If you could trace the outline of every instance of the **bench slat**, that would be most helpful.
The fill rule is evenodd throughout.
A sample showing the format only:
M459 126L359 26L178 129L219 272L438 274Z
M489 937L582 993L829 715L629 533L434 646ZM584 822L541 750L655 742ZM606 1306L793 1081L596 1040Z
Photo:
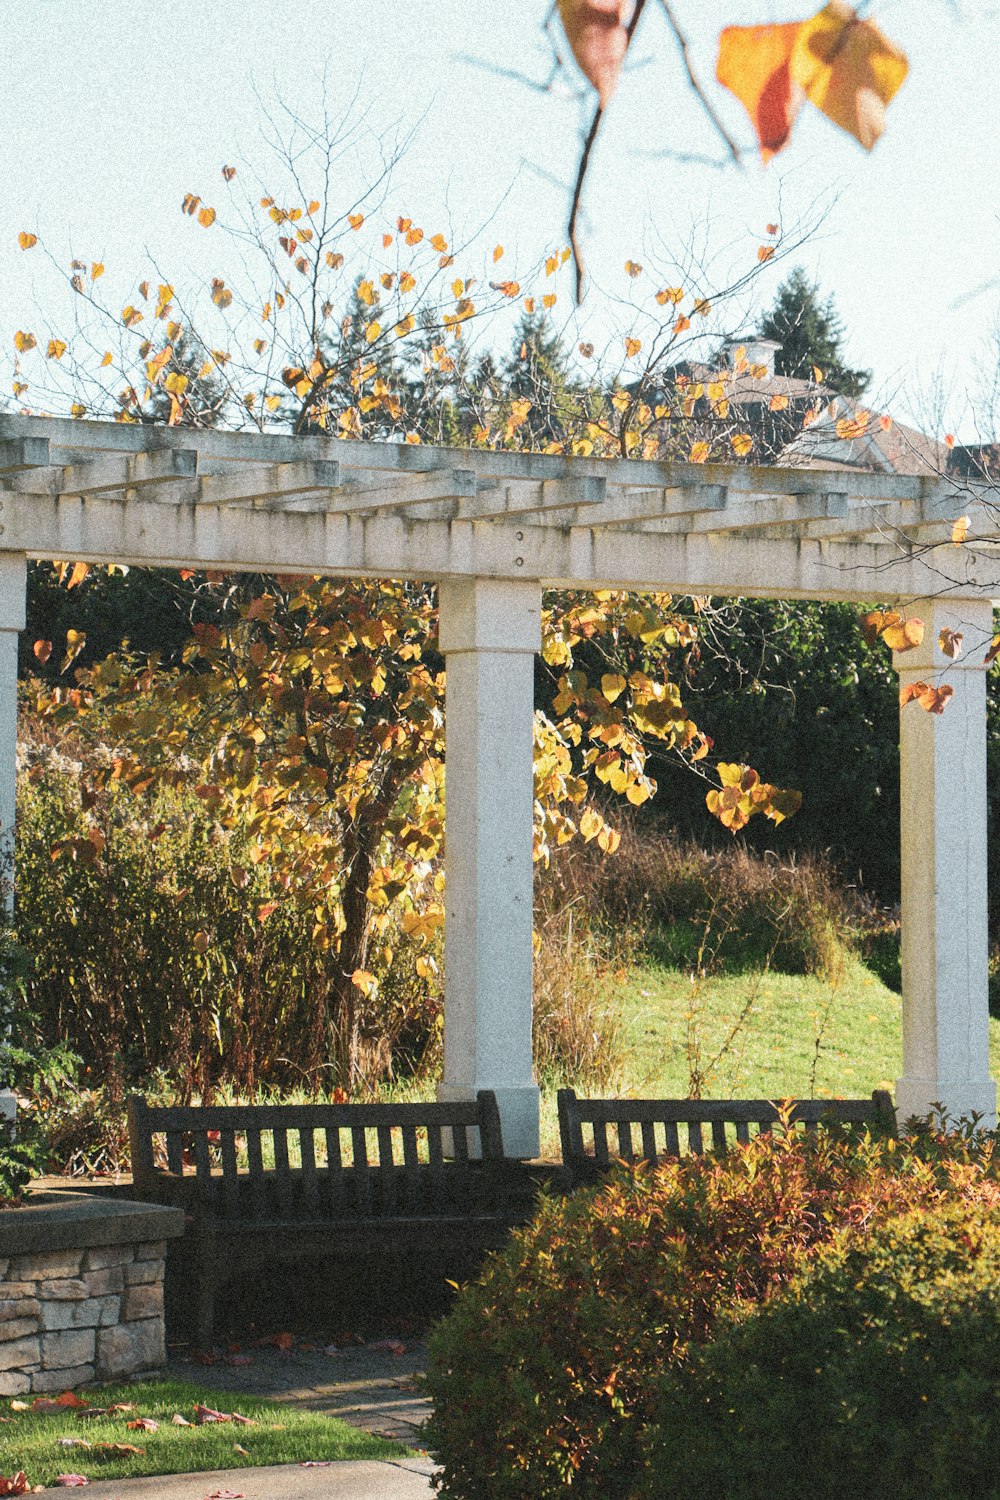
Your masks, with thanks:
M371 1176L368 1162L366 1133L363 1125L359 1123L351 1128L353 1160L353 1178L356 1196L356 1211L363 1217L371 1217L372 1209Z
M298 1133L300 1146L300 1155L302 1166L303 1195L306 1208L312 1213L317 1213L319 1206L319 1197L316 1166L314 1133L312 1128L300 1128Z

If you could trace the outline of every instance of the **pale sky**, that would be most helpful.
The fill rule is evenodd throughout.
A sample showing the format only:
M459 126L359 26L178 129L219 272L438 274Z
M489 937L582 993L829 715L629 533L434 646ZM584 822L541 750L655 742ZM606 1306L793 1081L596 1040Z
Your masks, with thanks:
M262 167L261 106L273 113L283 101L309 122L321 112L324 70L330 111L361 121L368 139L340 165L345 199L371 174L377 144L414 132L387 190L385 218L403 213L432 229L481 231L478 253L502 240L510 264L529 263L562 243L582 110L569 87L540 93L489 68L545 79L549 65L539 29L547 0L296 0L218 0L151 5L144 0L0 0L6 63L0 110L5 228L0 233L0 348L60 297L39 253L18 251L18 231L36 231L64 264L73 255L105 261L110 275L139 279L149 251L178 278L206 276L220 245L179 213L188 191L224 207L223 163L238 164L241 187ZM579 327L615 320L608 298L632 294L622 268L626 259L667 264L693 242L720 273L752 259L768 222L820 221L796 258L832 294L849 333L846 352L853 363L875 369L875 391L897 415L968 438L999 436L976 362L989 361L987 337L1000 321L1000 189L998 185L1000 6L987 0L875 0L867 12L909 56L912 72L889 110L887 132L870 156L806 105L789 148L765 170L749 150L744 167L714 168L661 153L721 158L721 146L687 86L657 0L650 1L592 165L585 242L593 280ZM709 6L674 0L702 76L729 128L749 146L751 131L740 106L714 83L715 38L721 26L803 18L814 5L757 0ZM756 308L768 304L790 261L760 280ZM560 281L560 314L572 299L568 267ZM938 418L929 412L935 386L944 392Z

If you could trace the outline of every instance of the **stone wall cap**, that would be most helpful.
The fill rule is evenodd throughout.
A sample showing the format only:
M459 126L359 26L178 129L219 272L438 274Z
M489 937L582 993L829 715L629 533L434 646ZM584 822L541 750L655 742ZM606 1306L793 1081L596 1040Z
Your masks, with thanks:
M184 1233L184 1215L181 1209L73 1191L61 1191L57 1193L31 1192L22 1206L0 1211L0 1257L58 1250L154 1241L178 1237Z

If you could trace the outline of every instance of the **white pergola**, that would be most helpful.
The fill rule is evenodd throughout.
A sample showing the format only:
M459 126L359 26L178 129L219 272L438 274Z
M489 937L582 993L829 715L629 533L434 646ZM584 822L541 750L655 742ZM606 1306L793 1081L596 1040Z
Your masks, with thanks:
M531 1074L533 657L539 646L543 588L647 590L683 594L893 602L924 618L924 644L895 659L902 683L946 680L955 692L940 716L912 705L901 711L903 980L903 1057L895 1098L901 1118L942 1105L953 1117L977 1112L994 1125L997 1095L988 1060L985 654L992 637L992 596L1000 593L1000 532L988 488L860 472L584 459L79 421L0 415L0 827L12 840L15 804L17 633L24 625L25 559L430 580L440 584L440 644L447 661L446 973L444 1098L470 1097L479 1087L497 1090L508 1153L530 1158L538 1152L538 1091ZM963 652L953 661L938 646L942 628L963 634ZM969 516L968 540L952 544L952 522Z

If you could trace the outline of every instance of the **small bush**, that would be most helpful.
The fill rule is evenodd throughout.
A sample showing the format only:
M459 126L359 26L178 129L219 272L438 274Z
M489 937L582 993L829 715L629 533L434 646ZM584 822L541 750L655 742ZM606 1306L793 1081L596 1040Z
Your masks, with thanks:
M996 1208L951 1205L932 1214L922 1210L878 1226L860 1242L843 1239L817 1256L789 1288L719 1332L682 1367L651 1375L658 1420L647 1429L644 1451L645 1483L636 1491L647 1500L670 1500L699 1495L725 1500L841 1500L843 1496L892 1495L901 1487L924 1500L1000 1497L1000 1480L994 1414L1000 1394L1000 1226Z
M627 1063L627 1045L620 1017L610 998L603 998L615 980L626 972L631 955L629 929L616 937L600 929L581 900L559 901L557 886L543 881L536 907L536 947L533 990L533 1054L536 1077L543 1087L580 1086L607 1093L620 1084Z
M446 1500L549 1500L571 1490L579 1500L627 1500L645 1467L644 1429L659 1414L653 1372L676 1365L712 1336L722 1314L766 1302L838 1231L865 1226L918 1206L935 1206L951 1200L1000 1204L991 1146L967 1139L930 1134L902 1143L863 1136L853 1142L823 1132L811 1139L797 1133L758 1142L720 1158L685 1158L649 1171L619 1167L602 1187L543 1202L535 1219L492 1260L480 1282L466 1288L431 1338L427 1384L434 1403L429 1439L443 1466L438 1484ZM676 1495L713 1494L710 1488Z

